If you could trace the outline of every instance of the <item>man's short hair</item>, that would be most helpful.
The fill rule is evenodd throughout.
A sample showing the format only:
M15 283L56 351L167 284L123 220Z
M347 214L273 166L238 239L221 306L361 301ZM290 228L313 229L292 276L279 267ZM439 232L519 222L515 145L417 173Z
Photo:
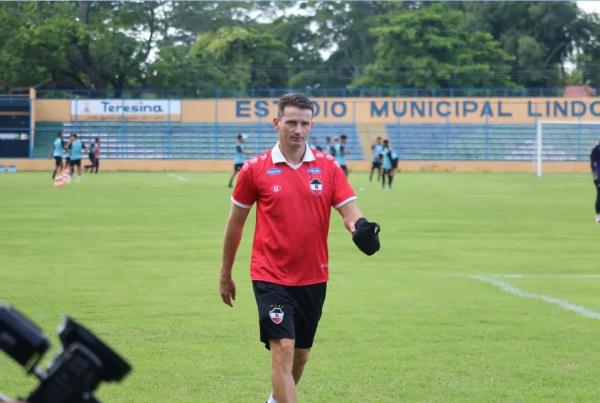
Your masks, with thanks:
M56 135L58 137L62 138L63 135L62 132L58 131Z
M314 108L311 100L302 93L287 93L282 96L279 100L278 107L278 117L282 117L285 107L292 106L301 109L309 110L314 113Z
M347 139L347 136L344 134L343 133L340 137L340 139L345 140Z

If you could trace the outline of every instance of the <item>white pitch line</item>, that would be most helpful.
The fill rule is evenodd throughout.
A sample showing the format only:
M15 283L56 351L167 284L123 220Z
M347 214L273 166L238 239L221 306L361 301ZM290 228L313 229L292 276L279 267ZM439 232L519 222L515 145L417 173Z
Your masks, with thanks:
M188 180L184 177L176 174L171 173L169 174L172 178L173 177L180 181L186 181Z
M514 278L518 279L531 278L537 278L574 279L600 279L600 274L492 274L487 277L496 278Z
M588 318L600 320L600 312L594 311L567 301L549 296L532 293L518 288L508 283L487 276L479 275L473 275L468 278L489 283L510 294L526 298L541 300L547 303L557 305L562 308Z

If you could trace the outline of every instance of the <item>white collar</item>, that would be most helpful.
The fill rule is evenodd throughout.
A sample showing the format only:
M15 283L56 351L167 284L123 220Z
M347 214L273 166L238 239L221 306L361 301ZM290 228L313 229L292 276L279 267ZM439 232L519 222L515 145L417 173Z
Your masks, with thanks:
M272 161L274 164L284 162L289 166L294 169L298 168L305 162L310 162L315 160L315 157L307 142L306 145L306 149L303 158L302 162L299 164L293 164L286 160L286 159L282 153L279 146L279 142L278 141L272 149L271 157L272 155Z

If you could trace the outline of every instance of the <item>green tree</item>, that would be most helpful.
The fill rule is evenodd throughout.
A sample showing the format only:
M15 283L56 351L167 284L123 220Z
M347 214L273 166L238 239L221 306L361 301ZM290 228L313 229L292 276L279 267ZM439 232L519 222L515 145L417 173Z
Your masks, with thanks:
M288 78L289 60L285 50L284 43L270 34L240 27L223 27L212 33L206 33L190 48L190 55L194 63L207 71L200 70L196 72L201 76L208 71L220 87L243 89L251 88L286 87Z
M449 87L480 87L511 86L510 71L511 56L502 50L500 44L494 40L490 34L482 32L468 33L460 29L461 13L447 10L446 6L441 3L411 11L399 11L386 16L382 21L382 26L371 31L377 39L374 62L368 65L363 76L354 80L352 85L363 86L432 88Z
M119 88L138 85L144 81L144 70L161 24L155 13L162 3L154 2L136 3L79 1L75 2L39 3L0 3L0 33L5 40L0 42L0 83L7 89L18 87L64 87Z
M566 62L576 48L585 43L588 23L574 2L473 2L453 3L451 7L462 11L465 17L461 28L470 32L481 31L488 32L501 43L504 50L515 57L512 67L511 78L517 83L524 86L559 86L565 82L567 73L564 67Z

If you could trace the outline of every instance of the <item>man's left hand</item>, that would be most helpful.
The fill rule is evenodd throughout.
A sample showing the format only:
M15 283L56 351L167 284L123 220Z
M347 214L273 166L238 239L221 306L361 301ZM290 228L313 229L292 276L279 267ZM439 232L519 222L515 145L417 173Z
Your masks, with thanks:
M380 225L374 222L369 222L366 218L362 217L354 222L354 229L352 238L354 242L361 251L369 256L372 255L380 249L380 243L378 235L380 231Z

